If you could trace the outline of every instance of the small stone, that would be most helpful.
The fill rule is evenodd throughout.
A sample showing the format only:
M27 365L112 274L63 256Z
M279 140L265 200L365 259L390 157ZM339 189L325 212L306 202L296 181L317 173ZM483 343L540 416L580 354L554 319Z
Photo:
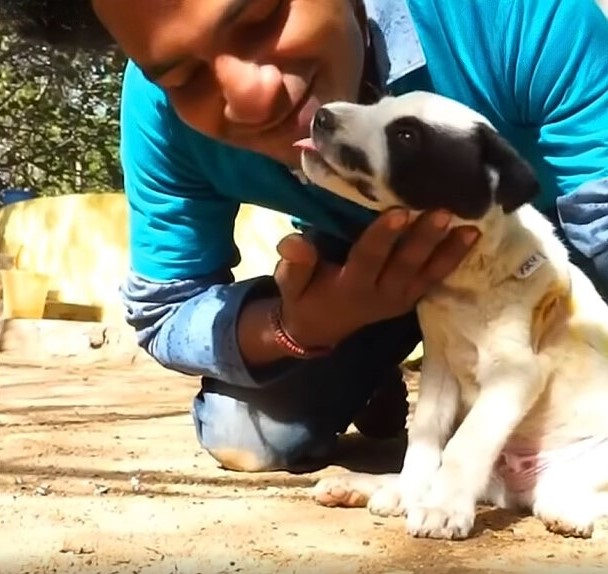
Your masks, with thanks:
M96 486L95 484L94 495L98 496L106 494L109 492L110 488L104 485L98 484Z
M137 492L141 491L142 488L141 483L138 477L134 476L130 479L131 490L132 488L133 492Z
M79 555L85 555L94 553L94 549L89 546L85 545L79 546L81 545L73 545L68 543L64 543L59 553Z
M47 496L50 492L50 485L46 484L42 484L44 485L39 485L35 490L35 494L41 496Z

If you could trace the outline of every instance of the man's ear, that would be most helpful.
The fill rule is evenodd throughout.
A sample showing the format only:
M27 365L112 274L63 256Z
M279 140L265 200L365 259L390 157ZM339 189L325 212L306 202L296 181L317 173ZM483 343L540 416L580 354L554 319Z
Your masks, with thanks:
M482 124L478 125L478 133L481 145L481 160L486 167L497 175L497 180L495 191L495 202L502 206L504 212L508 214L514 211L526 203L531 202L540 191L540 186L532 167L505 139L487 125Z

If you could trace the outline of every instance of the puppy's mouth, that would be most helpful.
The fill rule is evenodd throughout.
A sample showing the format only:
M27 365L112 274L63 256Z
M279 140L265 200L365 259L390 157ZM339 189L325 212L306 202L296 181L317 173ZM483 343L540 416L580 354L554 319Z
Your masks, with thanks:
M354 188L364 197L368 200L377 203L378 199L373 192L371 184L363 179L355 176L342 173L338 166L334 165L326 158L315 144L312 138L305 138L295 142L293 145L300 150L305 156L307 161L317 165L326 175L338 177ZM303 174L310 180L308 173Z
M312 138L308 137L297 141L292 145L296 148L300 149L302 153L306 155L307 160L312 162L323 168L323 170L331 175L340 176L336 168L333 167L323 156L321 152L314 142Z

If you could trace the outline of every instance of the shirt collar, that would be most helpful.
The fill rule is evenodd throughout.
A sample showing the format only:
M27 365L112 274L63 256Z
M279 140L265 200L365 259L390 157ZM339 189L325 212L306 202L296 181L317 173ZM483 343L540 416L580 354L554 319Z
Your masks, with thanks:
M406 0L363 0L366 8L369 30L376 54L380 81L387 87L404 76L426 65L426 59Z

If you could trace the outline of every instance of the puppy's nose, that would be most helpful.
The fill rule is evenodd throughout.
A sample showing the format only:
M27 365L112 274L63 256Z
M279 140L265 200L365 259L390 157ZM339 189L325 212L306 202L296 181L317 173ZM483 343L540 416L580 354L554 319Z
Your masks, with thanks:
M337 128L338 123L335 115L326 108L321 107L317 111L315 115L313 129L319 132L330 133L334 132Z

